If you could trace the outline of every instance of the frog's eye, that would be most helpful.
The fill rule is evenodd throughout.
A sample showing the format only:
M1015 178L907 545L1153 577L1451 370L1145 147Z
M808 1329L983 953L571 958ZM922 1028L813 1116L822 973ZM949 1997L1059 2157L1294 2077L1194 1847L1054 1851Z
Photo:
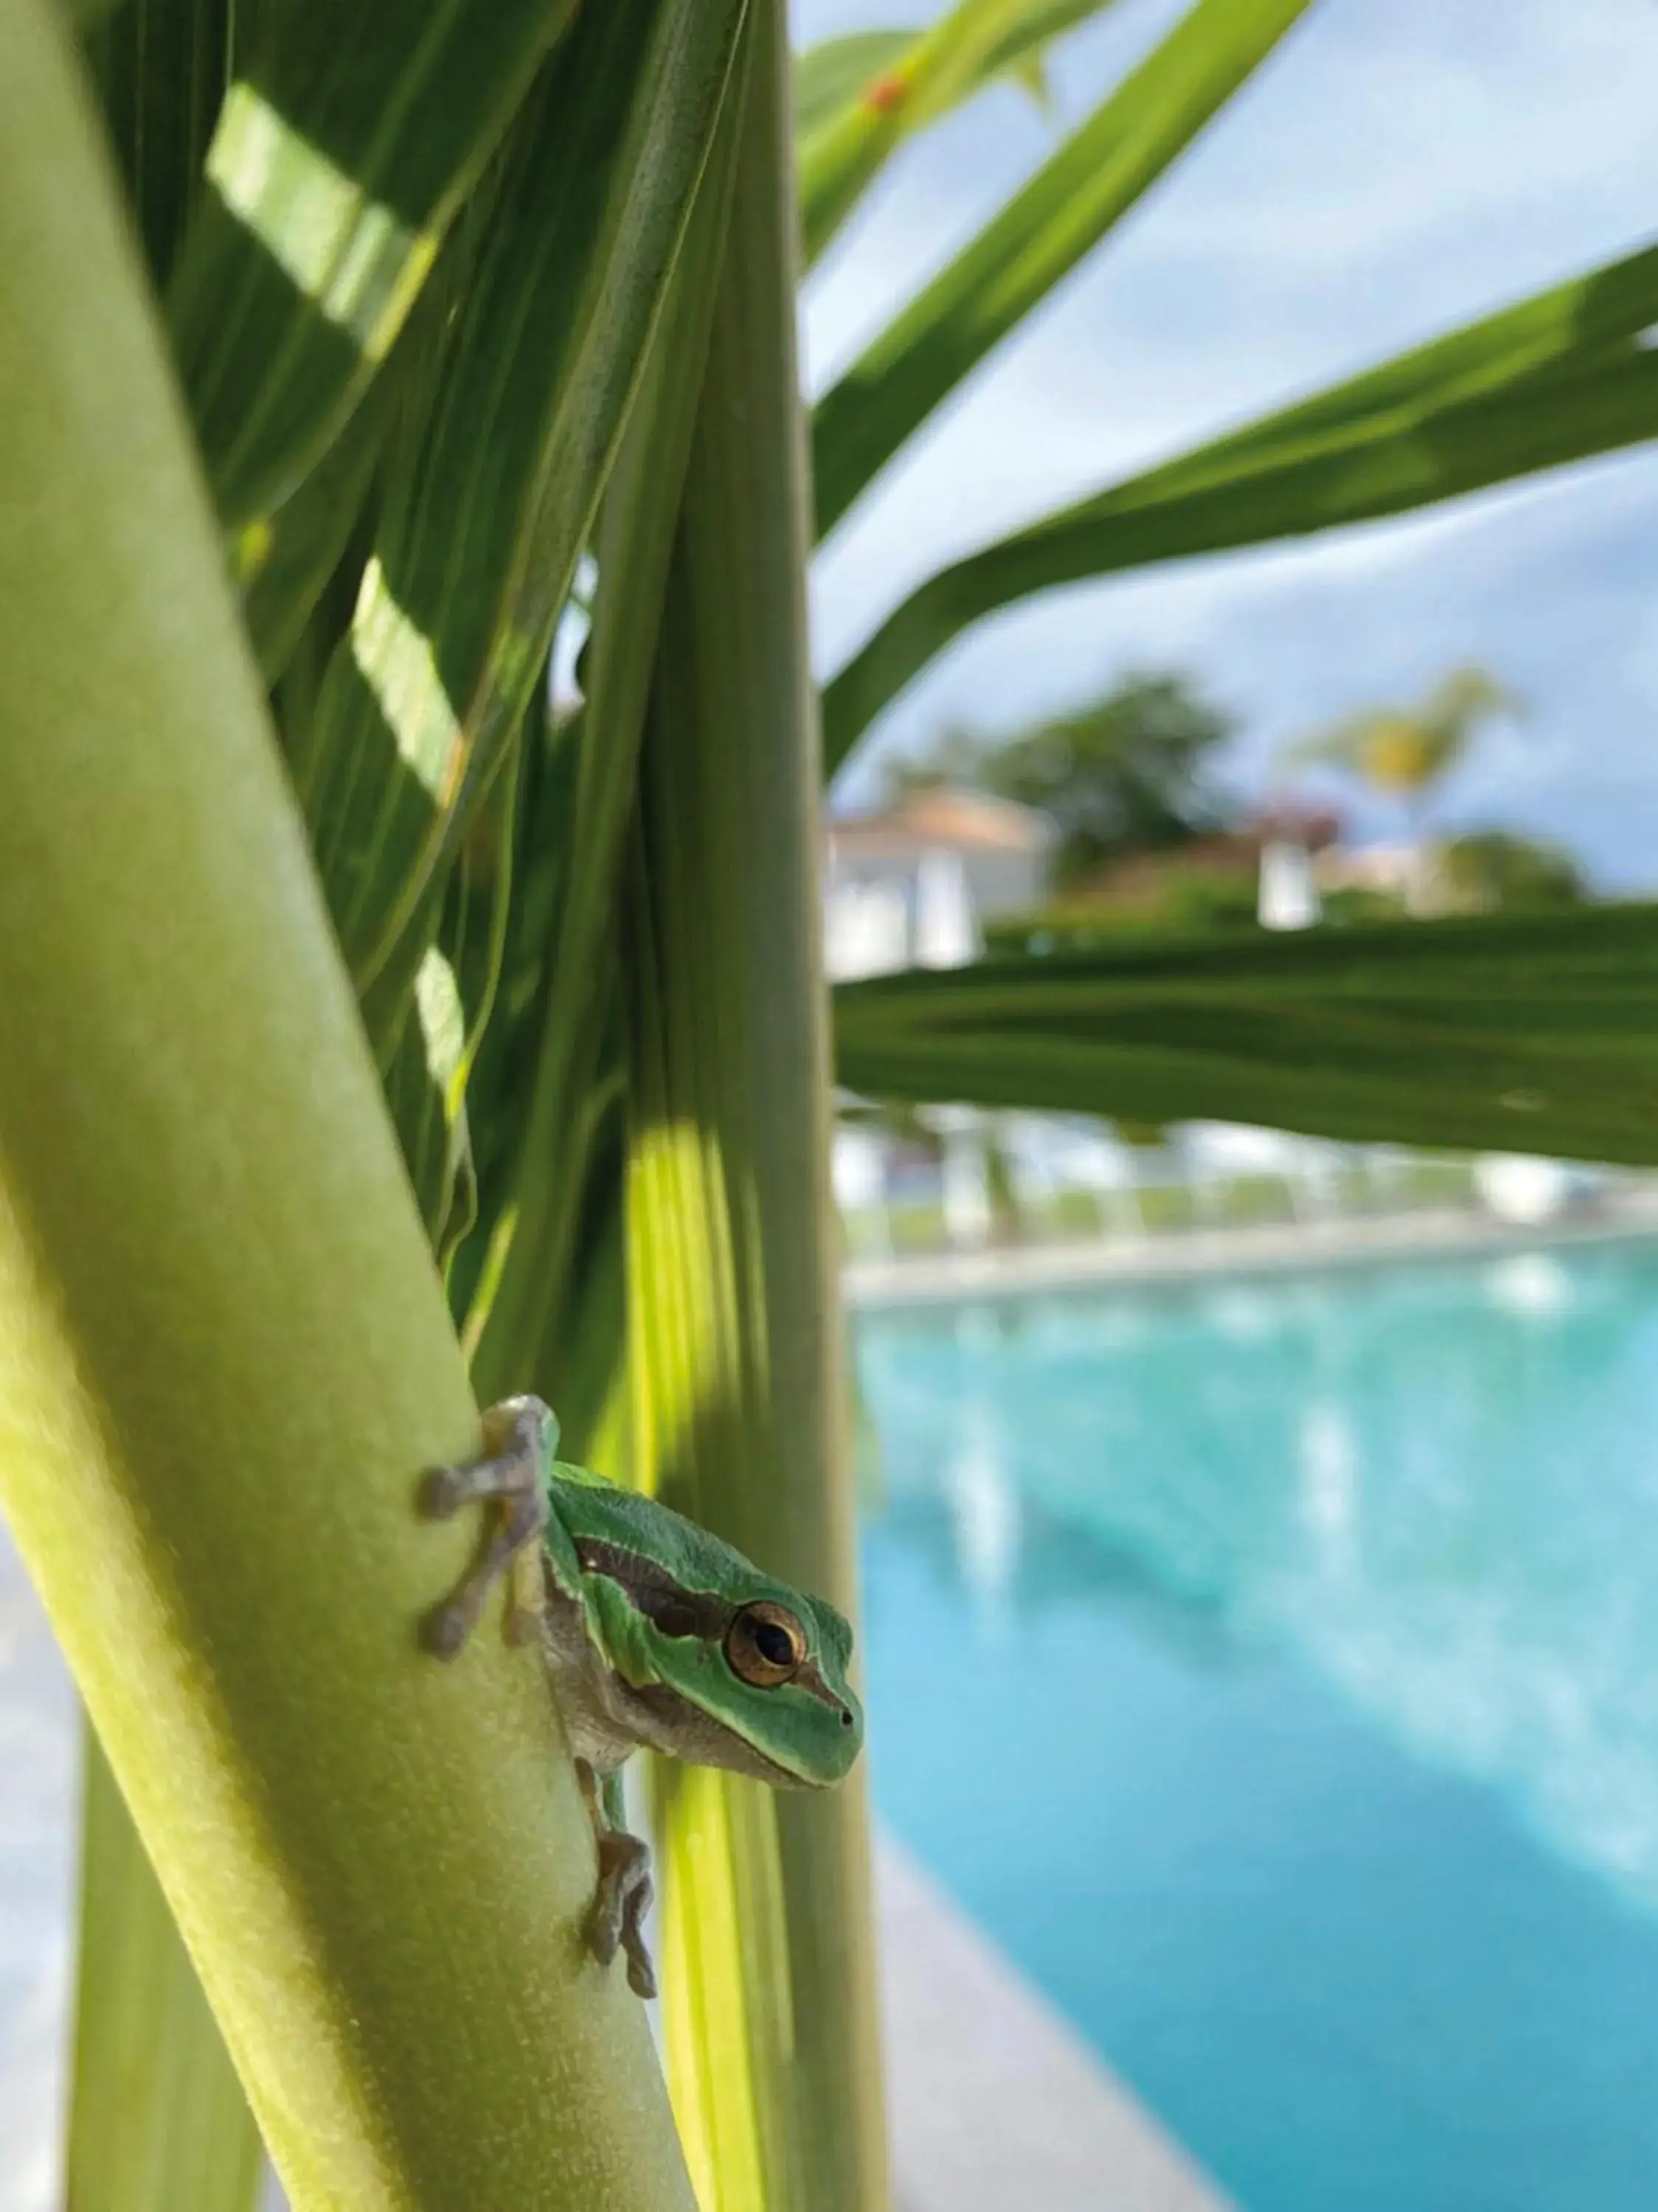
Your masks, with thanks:
M743 1607L734 1619L726 1635L724 1649L728 1663L741 1680L753 1687L771 1688L791 1680L806 1656L806 1638L798 1619L785 1607L769 1601L757 1601Z

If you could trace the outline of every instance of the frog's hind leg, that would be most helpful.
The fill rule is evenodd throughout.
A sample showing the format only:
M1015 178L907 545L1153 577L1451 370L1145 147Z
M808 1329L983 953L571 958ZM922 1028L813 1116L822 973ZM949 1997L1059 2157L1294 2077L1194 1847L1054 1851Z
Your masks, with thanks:
M542 1617L543 1584L539 1540L549 1519L547 1475L558 1430L552 1413L539 1399L525 1395L493 1406L481 1417L485 1454L467 1464L433 1469L424 1480L422 1508L430 1517L449 1519L471 1502L493 1502L499 1509L474 1564L448 1600L427 1616L423 1636L428 1650L446 1659L459 1652L476 1626L495 1583L510 1576L514 1589L505 1631L512 1642L533 1638Z
M599 1882L588 1923L588 1946L602 1964L608 1964L620 1948L626 1954L628 1985L642 1998L651 1999L658 1991L643 1930L643 1922L654 1896L648 1844L623 1827L619 1773L597 1777L588 1760L577 1759L577 1771L594 1828L598 1856Z

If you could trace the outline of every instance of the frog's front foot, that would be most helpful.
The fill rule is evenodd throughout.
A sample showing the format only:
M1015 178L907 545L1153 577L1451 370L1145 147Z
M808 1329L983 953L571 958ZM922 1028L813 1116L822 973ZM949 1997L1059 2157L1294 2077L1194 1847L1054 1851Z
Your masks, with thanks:
M500 1508L476 1561L448 1600L428 1615L422 1632L426 1647L441 1658L454 1657L470 1636L496 1583L510 1575L515 1585L506 1628L509 1640L526 1641L535 1633L540 1621L544 1594L539 1540L550 1516L545 1474L557 1432L553 1415L539 1398L527 1395L509 1399L487 1410L481 1419L486 1452L472 1462L431 1470L423 1485L422 1508L430 1517L449 1519L471 1502L492 1501Z
M648 1844L625 1831L613 1830L597 1838L599 1881L588 1923L588 1945L601 1964L608 1964L619 1948L625 1952L628 1984L642 1999L652 1999L657 1993L655 1978L642 1928L653 1896Z

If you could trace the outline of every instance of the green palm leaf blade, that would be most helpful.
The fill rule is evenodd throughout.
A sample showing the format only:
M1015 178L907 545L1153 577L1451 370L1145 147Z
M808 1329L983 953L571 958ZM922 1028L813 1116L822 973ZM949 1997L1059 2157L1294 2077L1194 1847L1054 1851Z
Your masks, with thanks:
M486 1397L531 1386L571 1419L573 1375L591 1368L582 1345L578 1256L589 1241L595 1154L613 1158L598 1204L619 1230L621 1159L609 1124L612 1099L619 1105L616 919L651 672L725 246L742 116L741 78L727 98L594 539L598 577L582 665L583 706L527 763L533 766L519 866L524 885L502 1021L484 1039L479 1121L497 1140L481 1167L481 1223L451 1288L476 1287L488 1246L497 1261L486 1302L466 1317L476 1383Z
M280 506L238 532L234 548L245 622L266 681L275 685L302 647L301 697L282 700L282 736L302 788L314 768L316 695L334 652L347 637L381 516L382 496L415 465L478 262L498 220L503 184L512 166L504 149L491 161L446 233L436 262L384 365L331 442ZM518 147L533 130L537 105L532 99L514 121L507 149Z
M416 1197L440 1271L445 1271L478 1216L478 1180L468 1101L468 1086L493 1006L503 963L509 921L517 761L513 757L493 790L479 837L464 851L448 881L437 936L422 957L409 1009L384 1074L387 1100Z
M480 1191L470 1090L497 1006L511 933L522 763L546 721L545 705L538 697L527 713L523 742L511 752L447 882L436 938L423 957L396 1058L387 1077L388 1099L439 1269L447 1277L459 1248L477 1221Z
M111 144L127 191L153 283L164 287L202 188L203 165L224 94L231 27L225 0L124 0L124 5L101 9L85 32L83 51L109 126Z
M279 505L329 443L385 358L427 276L449 222L506 131L543 57L570 26L576 0L305 0L259 10L249 54L238 60L205 160L205 184L167 295L175 352L221 514L234 530Z
M1279 540L1423 507L1658 436L1658 355L1642 338L1658 315L1658 247L1650 247L1534 296L1047 517L938 572L903 602L825 689L825 762L833 770L881 711L963 629L989 613L1042 590L1157 562Z
M1201 1117L1262 1124L1342 1139L1524 1152L1638 1165L1658 1164L1658 905L1593 908L1545 918L1479 917L1210 939L1138 940L1132 950L1053 951L843 984L834 993L838 1076L851 1090L871 1097L1099 1114L1155 1121Z
M528 716L515 760L510 886L493 1000L466 1081L466 1099L473 1129L478 1217L453 1257L447 1278L452 1313L472 1364L474 1384L485 1403L529 1387L558 1407L561 1426L566 1425L565 1410L556 1392L543 1389L532 1372L523 1344L515 1343L504 1373L494 1380L482 1380L477 1349L513 1244L532 1171L525 1157L526 1128L530 1121L538 1053L546 1023L552 924L565 874L570 820L571 734L546 713ZM549 1168L550 1179L561 1182L568 1169L563 1159Z
M260 2137L216 2022L96 1738L84 1730L82 1894L72 2101L66 2150L66 2203L97 2212L253 2212L262 2164Z
M1304 13L1309 0L1200 0L1165 41L1082 124L970 245L899 315L818 404L814 418L814 463L819 534L826 534L875 476L946 398L1076 264L1162 174Z
M913 27L851 33L825 40L798 56L795 66L795 125L799 161L802 163L814 136L860 96L873 80L879 80L912 47L922 33Z
M496 216L481 243L429 409L383 473L381 516L351 623L324 682L302 793L334 918L378 1043L394 1036L431 932L442 877L545 678L548 650L624 428L724 95L742 0L619 0L584 13L523 122Z
M960 4L929 28L856 33L824 42L798 59L795 79L799 190L804 251L808 266L821 254L901 144L1002 75L1039 82L1045 48L1056 38L1112 3L1112 0L961 0Z
M275 686L288 669L332 580L345 596L313 641L318 660L311 691L348 623L363 562L360 551L344 574L339 574L354 537L361 533L387 431L389 374L365 396L328 449L273 517L243 532L239 545L243 619L266 684ZM311 732L309 703L302 715L289 708L281 716L290 743Z

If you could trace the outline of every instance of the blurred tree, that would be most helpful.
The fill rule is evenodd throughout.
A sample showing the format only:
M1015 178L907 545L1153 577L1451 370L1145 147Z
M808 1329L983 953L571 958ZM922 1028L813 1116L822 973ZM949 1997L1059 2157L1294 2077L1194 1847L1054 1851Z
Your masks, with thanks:
M1168 848L1220 826L1220 804L1204 780L1208 757L1234 725L1182 675L1129 673L1091 705L1004 738L960 731L948 732L928 752L892 763L887 776L892 794L942 781L964 784L1044 811L1059 828L1054 868L1055 887L1063 892L1086 880L1107 860L1133 851Z
M1446 842L1436 855L1435 873L1442 908L1446 911L1532 911L1583 903L1588 894L1579 867L1573 856L1559 847L1502 830L1466 835Z

